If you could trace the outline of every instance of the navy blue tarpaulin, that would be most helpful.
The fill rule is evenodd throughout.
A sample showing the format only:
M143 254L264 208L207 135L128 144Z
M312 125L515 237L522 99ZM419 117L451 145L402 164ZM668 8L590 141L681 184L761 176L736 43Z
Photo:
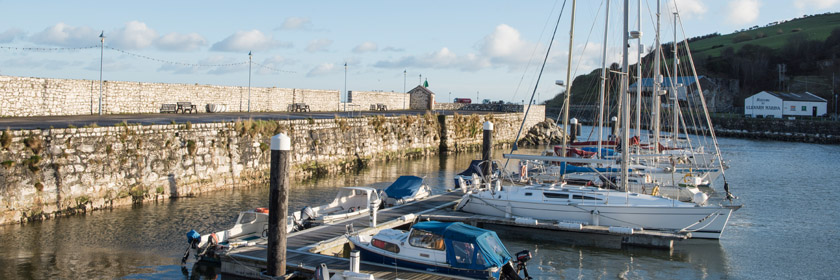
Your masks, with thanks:
M400 199L408 197L413 197L415 193L419 190L422 185L423 179L419 177L415 176L400 176L396 181L384 190L384 191L389 198Z

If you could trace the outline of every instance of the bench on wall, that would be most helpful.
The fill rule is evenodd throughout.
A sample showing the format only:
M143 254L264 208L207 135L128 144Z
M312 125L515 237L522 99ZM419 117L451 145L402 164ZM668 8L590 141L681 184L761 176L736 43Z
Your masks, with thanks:
M176 104L162 104L160 108L160 113L176 113L177 108Z
M177 106L176 113L189 113L194 114L192 113L197 113L197 107L196 105L191 103L192 102L176 102Z

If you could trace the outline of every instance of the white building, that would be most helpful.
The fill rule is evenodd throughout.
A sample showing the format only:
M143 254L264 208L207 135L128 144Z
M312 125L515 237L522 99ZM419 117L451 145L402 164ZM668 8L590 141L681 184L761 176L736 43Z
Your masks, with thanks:
M827 100L808 92L800 93L787 93L767 91L762 91L745 99L744 115L752 117L771 117L780 118L784 116L809 116L813 117L822 116L827 113Z

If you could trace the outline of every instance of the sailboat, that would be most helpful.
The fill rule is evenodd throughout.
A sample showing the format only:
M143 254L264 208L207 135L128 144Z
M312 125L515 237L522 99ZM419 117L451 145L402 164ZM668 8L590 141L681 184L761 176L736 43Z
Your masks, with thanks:
M522 187L516 186L488 187L467 191L455 209L477 214L510 218L521 217L534 219L649 230L658 230L666 232L683 233L693 238L719 239L732 213L741 207L737 205L711 205L702 193L691 202L683 202L675 199L631 192L629 188L631 160L630 153L629 96L625 96L621 105L623 129L620 138L621 156L613 159L534 156L511 154L503 155L509 159L539 159L553 161L608 165L620 164L620 179L616 181L617 190L586 186L572 186L562 182L551 184L533 184ZM628 36L624 35L623 47L623 73L628 73ZM624 1L624 29L622 34L631 34L628 30L628 16L629 0ZM570 47L574 34L574 17L576 1L572 1L572 30L570 38ZM568 128L568 102L569 94L566 94L564 125ZM622 95L627 95L628 76L624 75L621 91ZM565 155L565 142L561 155ZM570 94L571 83L566 89ZM567 61L571 66L571 58ZM566 73L569 80L570 72Z

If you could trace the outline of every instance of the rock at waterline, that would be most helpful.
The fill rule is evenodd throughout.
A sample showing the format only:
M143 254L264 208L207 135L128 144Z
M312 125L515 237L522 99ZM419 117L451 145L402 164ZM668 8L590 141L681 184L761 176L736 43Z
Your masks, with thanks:
M527 134L518 141L517 145L520 146L546 145L547 144L560 144L565 136L567 137L563 131L556 124L553 119L547 118L544 121L537 124L530 129Z

